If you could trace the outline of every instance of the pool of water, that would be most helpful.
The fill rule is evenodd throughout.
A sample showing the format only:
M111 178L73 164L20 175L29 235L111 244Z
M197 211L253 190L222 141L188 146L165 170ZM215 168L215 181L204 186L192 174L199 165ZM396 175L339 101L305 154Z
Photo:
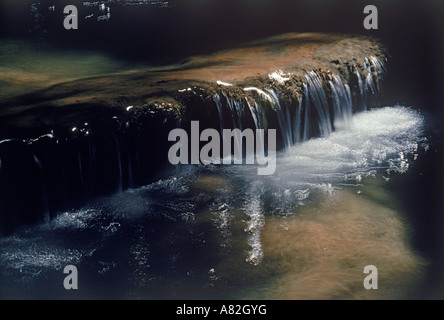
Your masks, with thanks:
M411 297L425 280L429 261L412 243L411 230L416 230L404 205L406 194L401 192L399 186L411 183L411 172L416 175L421 169L410 170L418 161L434 154L429 148L430 142L425 135L425 119L419 112L405 106L390 106L354 114L350 129L334 132L327 138L313 139L291 147L277 156L276 174L269 176L258 176L254 165L184 166L169 176L148 185L96 200L81 208L62 212L50 222L18 230L14 235L0 239L0 298L11 298L219 299L386 299ZM65 265L76 265L79 273L79 289L67 291L63 286ZM363 268L368 265L377 266L380 286L378 290L365 290Z
M59 83L94 76L115 73L122 71L127 71L137 67L137 64L126 61L114 59L108 54L102 51L97 51L81 49L73 50L66 50L54 47L47 42L41 41L13 39L0 39L0 84L2 88L0 91L0 103L12 97L48 87Z

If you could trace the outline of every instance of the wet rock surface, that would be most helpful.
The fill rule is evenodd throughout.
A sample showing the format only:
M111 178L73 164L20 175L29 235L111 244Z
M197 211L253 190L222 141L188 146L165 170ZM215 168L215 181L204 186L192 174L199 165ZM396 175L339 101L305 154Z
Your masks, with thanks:
M191 120L202 120L201 128L219 128L222 124L236 127L234 114L220 109L215 97L224 97L224 108L232 101L243 101L242 108L247 109L266 96L264 89L279 91L278 101L272 102L264 111L262 128L275 128L280 125L276 113L277 104L286 104L290 113L295 113L304 94L307 72L314 72L325 81L325 90L330 90L326 84L337 74L355 93L362 89L355 74L371 79L371 87L379 87L377 67L371 56L382 62L387 57L383 45L375 39L357 36L313 33L289 33L248 44L244 46L206 56L196 56L175 65L151 68L144 68L66 81L35 84L36 74L21 75L20 85L26 86L28 79L36 89L19 95L11 95L0 100L0 190L5 190L0 200L0 232L8 234L20 225L48 219L65 209L79 206L97 197L145 184L162 175L167 162L169 131L179 126L187 128ZM258 126L257 120L238 114L235 119L246 127ZM11 87L14 80L9 74L0 80Z
M154 109L164 110L168 114L171 108L177 111L177 116L184 112L191 97L198 95L203 99L211 98L214 93L222 90L235 98L253 97L255 93L242 90L246 87L278 87L290 98L299 98L306 71L314 70L322 74L340 74L345 81L350 80L350 70L357 70L365 77L364 60L372 55L383 61L386 54L384 47L375 39L358 36L312 33L290 33L251 43L240 48L219 52L212 55L194 57L176 65L161 67L141 69L53 84L47 87L21 95L7 98L0 102L0 139L20 137L34 128L38 134L44 134L55 126L73 127L79 121L96 119L100 121L103 116L120 116L147 105L158 106ZM278 79L269 76L277 72Z

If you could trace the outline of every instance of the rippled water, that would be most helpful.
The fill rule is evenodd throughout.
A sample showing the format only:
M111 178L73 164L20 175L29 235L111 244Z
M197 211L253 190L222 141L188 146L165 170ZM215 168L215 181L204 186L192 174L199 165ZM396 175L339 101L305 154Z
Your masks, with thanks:
M338 298L404 298L422 277L425 260L411 249L407 232L409 224L399 204L400 200L391 190L393 181L401 181L416 158L427 152L427 141L423 136L424 119L418 112L404 106L392 106L360 113L353 116L351 129L335 132L325 139L313 139L294 146L278 156L276 173L271 176L258 176L255 166L184 166L175 175L137 189L133 189L96 201L81 209L62 213L51 222L20 230L14 235L0 240L0 298L153 298L164 299L259 298L263 299ZM378 290L364 290L362 283L364 278L363 267L371 264L378 267L379 281L386 283ZM75 264L79 271L79 290L69 292L63 288L63 267L69 264Z

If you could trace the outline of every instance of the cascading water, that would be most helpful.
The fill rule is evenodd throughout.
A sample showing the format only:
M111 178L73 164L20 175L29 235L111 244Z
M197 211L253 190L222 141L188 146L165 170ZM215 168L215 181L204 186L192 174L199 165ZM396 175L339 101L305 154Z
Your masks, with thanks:
M281 105L280 98L276 90L272 88L264 88L270 95L273 102L274 111L275 111L278 119L278 123L281 130L284 144L284 147L287 148L293 143L292 138L291 127L290 116L289 112L288 107L282 107Z
M222 86L217 93L213 93L212 100L216 107L220 130L226 127L243 130L248 127L255 129L277 128L280 133L281 148L286 149L315 137L327 138L333 131L350 128L351 117L353 112L365 110L377 100L385 70L384 62L370 55L363 63L362 77L357 68L352 68L349 75L310 71L305 72L305 81L300 88L293 89L294 101L289 101L282 92L291 77L278 74L271 78L273 82L263 88L247 87L239 90L245 95L232 94L233 85ZM141 151L146 142L141 138L145 133L140 131L140 126L130 126L129 121L110 114L110 123L107 129L85 122L66 133L59 130L55 133L43 135L39 138L26 140L24 149L31 149L30 160L38 167L40 184L36 185L34 193L41 194L42 213L35 210L36 219L40 221L44 217L53 216L60 210L83 203L103 194L121 192L129 187L138 187L143 179L138 180L134 177L147 175L142 164L149 155ZM14 172L13 161L3 161L2 170ZM239 151L243 142L236 136L236 145ZM266 150L265 141L258 141L261 150ZM8 155L0 151L0 158L7 159ZM54 188L55 184L62 187ZM15 148L21 148L19 143ZM349 82L344 81L348 76Z
M293 133L293 139L294 143L298 143L302 141L303 134L302 133L302 118L303 114L302 107L302 98L299 98L299 104L294 118L293 127L294 128ZM304 90L306 90L305 87Z
M327 97L323 88L322 81L318 74L313 71L308 71L306 77L308 86L307 87L309 97L317 113L318 121L319 132L321 137L327 137L331 134L332 130L332 122L331 122L329 106L327 101Z
M337 75L332 75L333 80L328 81L330 87L332 99L333 108L334 112L334 130L342 129L346 129L350 128L350 124L353 110L351 94L350 88L347 84L343 84L341 78Z
M365 59L364 64L364 68L367 73L364 80L363 88L360 88L360 91L364 93L364 108L367 109L368 99L369 95L373 96L377 103L379 103L378 98L379 93L380 95L381 87L380 83L383 79L383 76L386 71L385 62L381 61L375 57L371 56L371 57Z
M332 132L329 137L307 140L292 146L279 156L276 175L257 177L253 166L201 166L184 168L180 175L161 180L143 187L129 190L98 200L80 209L68 210L48 222L0 239L0 280L7 291L24 286L31 295L40 290L41 283L46 283L44 297L56 293L60 297L69 294L58 281L47 283L47 279L58 279L64 265L73 264L88 275L88 288L82 287L84 293L114 298L228 298L274 298L283 293L298 299L308 292L326 292L328 298L338 292L338 285L330 287L322 284L330 276L344 287L356 270L347 266L371 262L409 277L409 270L420 263L406 250L398 224L399 218L386 208L368 204L367 197L388 197L384 180L406 171L412 159L420 153L423 118L419 113L405 107L396 106L375 109L353 115L350 128ZM296 289L301 287L292 277L307 281L301 294ZM115 290L107 290L103 283L111 284ZM397 269L398 261L406 261L402 267ZM384 249L372 250L369 244ZM361 284L362 270L358 270L359 278ZM340 272L346 263L346 272Z
M232 124L233 128L245 128L246 124L244 112L247 106L253 120L255 129L264 129L264 121L272 126L276 126L280 131L283 148L287 149L293 144L302 142L314 137L328 137L333 131L350 128L352 113L358 111L367 110L367 106L379 107L378 95L380 94L383 75L386 71L385 64L376 57L372 56L364 60L364 81L357 69L351 70L347 76L357 83L352 89L350 84L345 82L341 75L332 73L319 73L311 70L306 72L305 76L306 82L302 84L301 92L295 92L299 103L293 103L286 101L282 98L279 86L270 86L262 88L250 87L243 89L248 92L254 92L254 103L249 102L245 97L246 104L242 99L231 98L226 92L232 87L222 88L220 93L214 94L213 99L218 110L221 131L225 124L226 114L231 115ZM353 102L354 96L360 97ZM269 116L275 116L275 121Z

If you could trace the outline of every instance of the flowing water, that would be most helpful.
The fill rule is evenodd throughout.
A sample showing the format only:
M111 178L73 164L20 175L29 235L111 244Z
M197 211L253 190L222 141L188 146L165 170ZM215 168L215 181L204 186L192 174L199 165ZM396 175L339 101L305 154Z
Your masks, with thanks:
M253 298L269 299L280 298L403 298L421 277L425 261L409 247L408 225L398 200L391 191L391 179L401 179L414 159L427 150L427 142L423 137L423 117L417 112L404 106L393 106L357 113L351 119L350 128L334 132L327 138L312 139L293 146L277 156L277 173L271 176L257 176L255 166L185 166L175 175L140 188L127 190L110 197L102 198L83 208L64 212L50 222L20 230L11 236L0 239L0 276L2 297L47 298L158 298L162 299ZM79 290L74 296L63 288L63 267L70 264L76 265L79 271ZM376 265L379 269L379 281L386 284L379 290L365 290L362 285L365 265Z

